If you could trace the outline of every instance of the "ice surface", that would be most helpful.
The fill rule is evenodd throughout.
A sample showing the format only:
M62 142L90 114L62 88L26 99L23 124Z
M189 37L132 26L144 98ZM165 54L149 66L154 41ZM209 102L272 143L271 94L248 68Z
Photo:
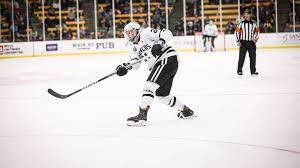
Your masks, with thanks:
M197 113L198 118L194 120L179 120L176 116L177 112L154 101L149 116L148 126L143 128L126 127L126 118L137 113L144 81L148 74L145 64L139 71L130 72L126 77L115 76L68 98L63 100L52 97L47 93L47 89L51 88L60 93L66 94L82 87L113 71L118 64L126 60L126 56L117 55L101 56L54 57L0 60L0 168L99 168L118 167L138 168L142 167L155 168L161 167L170 168L300 168L300 160L300 49L278 49L274 50L258 50L257 57L257 68L261 75L256 78L250 77L249 60L247 56L244 68L244 77L238 78L236 72L238 51L207 53L179 53L181 62L178 73L175 79L172 93L185 103Z

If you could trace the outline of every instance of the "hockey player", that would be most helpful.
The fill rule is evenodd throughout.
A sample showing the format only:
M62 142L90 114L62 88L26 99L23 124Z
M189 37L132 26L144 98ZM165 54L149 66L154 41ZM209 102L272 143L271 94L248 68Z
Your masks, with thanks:
M147 63L150 73L144 85L141 102L139 109L139 114L135 116L131 117L127 119L127 125L132 126L145 126L147 119L147 114L150 108L154 98L156 96L160 102L166 105L175 108L180 112L176 115L181 119L186 119L195 117L194 112L185 105L174 96L170 95L170 91L172 86L173 78L175 77L178 67L177 53L172 47L166 44L173 36L171 32L167 29L163 29L159 30L148 27L143 30L137 22L131 22L125 26L124 31L124 35L130 46L130 51L129 53L130 61L122 64L117 67L117 75L122 76L127 74L128 70L133 69L137 70L140 66L140 63L130 66L128 65L131 63L142 59L143 61Z
M205 25L205 28L203 33L204 45L204 52L207 52L208 51L206 43L207 41L211 41L211 45L210 49L211 51L215 51L215 47L214 43L215 37L216 39L218 34L218 30L216 26L215 24L214 26L213 20L212 22L210 19L209 24Z

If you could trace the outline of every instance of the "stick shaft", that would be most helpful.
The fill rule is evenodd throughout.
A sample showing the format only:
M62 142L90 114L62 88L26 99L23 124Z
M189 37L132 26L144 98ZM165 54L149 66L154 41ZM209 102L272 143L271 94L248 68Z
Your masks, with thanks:
M85 89L89 88L89 87L94 85L101 81L102 81L116 74L117 73L116 71L114 72L109 74L96 81L89 84L83 87L82 88L75 91L71 93L66 95L62 95L56 92L51 89L48 89L48 93L55 97L59 98L64 99L73 95ZM136 64L141 62L143 60L141 59L128 65L128 67Z

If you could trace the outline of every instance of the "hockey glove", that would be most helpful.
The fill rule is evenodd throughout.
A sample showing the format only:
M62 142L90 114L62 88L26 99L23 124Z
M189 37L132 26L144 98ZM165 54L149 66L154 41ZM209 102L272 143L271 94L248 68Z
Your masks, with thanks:
M132 69L132 67L127 65L129 65L129 63L124 63L122 64L117 66L116 71L117 69L117 75L119 76L123 76L127 74L128 70Z
M156 56L160 56L162 53L162 45L160 44L157 44L153 45L153 46L151 50L152 55L156 57Z

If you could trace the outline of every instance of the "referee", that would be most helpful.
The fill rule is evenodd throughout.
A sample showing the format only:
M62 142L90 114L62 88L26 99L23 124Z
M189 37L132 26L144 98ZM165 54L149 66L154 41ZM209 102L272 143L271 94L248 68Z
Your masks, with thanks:
M256 72L256 43L259 37L259 28L254 20L251 19L251 13L249 9L247 9L243 12L244 20L242 21L237 25L235 33L237 42L239 47L239 57L237 73L239 75L243 75L243 71L242 70L245 58L247 51L249 52L250 62L250 67L251 75L253 76L257 76L259 72Z

